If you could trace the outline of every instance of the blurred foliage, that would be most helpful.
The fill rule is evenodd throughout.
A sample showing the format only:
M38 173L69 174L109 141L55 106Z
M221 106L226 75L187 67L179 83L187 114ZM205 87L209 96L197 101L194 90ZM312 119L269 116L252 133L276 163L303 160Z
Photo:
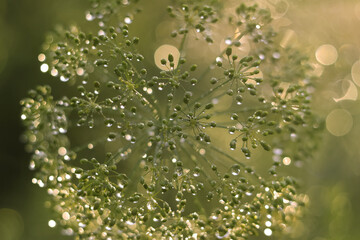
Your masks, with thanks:
M344 109L351 114L353 121L350 132L343 136L335 137L328 133L324 134L321 152L315 156L313 162L306 162L298 178L303 179L301 184L302 192L307 192L310 198L310 207L302 222L298 223L292 234L294 239L313 239L317 240L334 239L360 239L360 231L358 227L360 212L360 192L357 187L360 182L360 152L357 140L360 135L359 101L357 97L353 100L346 100L335 102L333 98L339 98L347 92L350 84L343 80L352 80L351 69L354 63L359 60L360 48L359 38L360 32L357 27L360 22L360 8L358 1L322 0L316 1L308 0L294 1L270 0L281 17L278 21L279 26L289 26L295 33L290 40L304 46L302 50L311 56L320 77L316 89L316 96L314 100L314 109L325 118L334 109ZM0 239L67 239L58 233L58 229L49 229L47 224L51 214L44 206L45 193L31 184L32 174L28 169L28 156L23 150L23 145L19 140L22 130L19 119L20 109L18 103L32 86L53 80L41 74L37 60L46 33L59 23L69 24L83 21L83 5L85 1L50 1L2 0L0 4L0 81L2 116L0 120L1 133L0 208ZM323 66L316 61L315 54L318 47L324 44L331 44L338 50L338 60L330 66ZM161 16L154 17L150 14L142 17L149 23L162 21ZM144 30L151 39L154 35L163 36L159 31L152 32ZM149 3L148 9L150 13L156 8ZM282 12L287 12L284 17ZM151 59L150 53L147 58Z

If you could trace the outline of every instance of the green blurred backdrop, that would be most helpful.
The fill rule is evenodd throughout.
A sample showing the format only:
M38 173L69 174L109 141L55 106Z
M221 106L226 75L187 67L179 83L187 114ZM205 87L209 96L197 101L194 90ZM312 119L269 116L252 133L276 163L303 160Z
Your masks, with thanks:
M315 74L319 76L315 90L314 109L326 122L327 128L324 132L320 149L312 162L305 162L301 170L302 179L300 191L308 194L310 198L310 207L302 222L298 222L291 235L292 239L335 240L360 240L360 146L360 104L358 94L360 83L360 6L359 0L260 0L274 5L275 23L279 26L285 26L289 29L284 35L285 42L302 46L304 52L308 53L313 64ZM0 0L0 137L0 240L15 240L70 239L61 235L58 228L48 228L48 222L51 217L51 212L43 206L47 196L45 190L30 183L34 173L28 170L29 155L25 151L20 139L22 129L19 116L20 109L19 102L25 96L28 90L38 84L54 84L54 79L40 72L40 65L37 60L46 32L54 28L59 23L66 25L84 21L84 11L87 5L88 0L38 0L34 1L24 0ZM148 12L156 13L158 8L166 8L166 0L162 0L157 4L151 4L151 1L144 1ZM155 14L152 16L142 16L146 19L151 19L155 30L162 17ZM150 38L156 35L150 31L144 36ZM150 49L144 56L150 56L155 49Z

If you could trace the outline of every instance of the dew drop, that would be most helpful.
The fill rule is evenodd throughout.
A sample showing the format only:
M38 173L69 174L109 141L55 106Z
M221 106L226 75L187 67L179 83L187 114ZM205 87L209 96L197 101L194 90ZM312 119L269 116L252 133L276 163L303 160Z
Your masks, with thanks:
M43 63L40 68L41 72L45 73L46 72L50 69L49 68L48 64L44 63Z
M29 169L32 170L36 169L35 168L35 162L33 161L31 161L29 165Z
M66 82L70 79L63 76L60 76L60 80L63 82Z
M54 228L56 226L56 222L53 220L49 220L48 225L50 228Z
M79 76L83 76L85 71L84 70L83 68L78 68L76 71L77 75Z
M271 236L272 234L272 230L270 228L266 228L264 231L264 234L267 236Z
M231 45L232 43L231 39L226 39L225 42L226 45Z
M131 226L132 224L133 226L134 224L136 223L129 220L125 222L127 223L126 224Z
M67 130L63 128L59 128L59 132L63 134L67 132Z
M95 18L92 14L88 12L87 14L86 12L86 16L85 16L87 21L91 21L95 19Z
M131 24L132 22L131 18L130 17L126 17L125 16L124 21L126 24Z
M231 168L231 171L232 175L236 176L239 175L240 171L240 166L236 164L237 165L233 165Z
M39 62L42 62L46 60L46 58L45 54L42 53L38 55L38 58Z
M281 53L275 52L274 52L272 56L274 59L279 59L281 55L279 54Z
M224 233L222 232L221 234L218 230L215 234L216 238L219 239L227 238L229 234L229 231L228 231Z

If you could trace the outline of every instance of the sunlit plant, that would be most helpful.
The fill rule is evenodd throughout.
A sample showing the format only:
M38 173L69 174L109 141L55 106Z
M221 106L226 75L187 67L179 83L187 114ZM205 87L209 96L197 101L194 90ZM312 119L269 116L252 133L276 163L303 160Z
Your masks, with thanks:
M167 34L173 38L156 53L154 49L145 49L155 55L155 61L145 58L140 48L142 36L134 36L132 27L141 10L142 2L126 0L91 0L91 9L86 12L87 25L82 28L91 30L84 31L78 26L57 30L48 37L44 45L44 52L39 55L42 70L62 81L67 96L53 97L50 86L40 86L29 92L29 97L21 101L23 122L25 126L26 148L33 153L29 167L37 172L32 182L47 189L55 218L48 223L52 227L58 224L66 235L74 235L76 239L247 239L257 235L269 236L288 233L292 223L300 215L308 196L297 193L297 182L286 173L286 169L310 158L315 145L313 138L318 127L310 110L312 82L306 57L295 49L279 45L279 38L271 23L271 15L267 8L252 1L180 0L168 2L169 6L158 5L166 13L174 29Z

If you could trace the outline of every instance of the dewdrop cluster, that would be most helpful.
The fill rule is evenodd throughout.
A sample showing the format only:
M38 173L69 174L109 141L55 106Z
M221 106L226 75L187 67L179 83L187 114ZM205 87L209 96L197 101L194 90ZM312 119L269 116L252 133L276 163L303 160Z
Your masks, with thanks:
M310 110L312 83L306 58L294 49L279 47L277 33L272 28L270 11L248 1L235 5L229 0L230 9L223 1L170 1L164 10L177 27L168 33L178 45L179 57L170 52L157 63L163 70L158 70L151 60L147 61L139 49L142 37L132 35L132 23L141 12L141 1L100 0L91 2L91 8L84 14L89 26L96 28L95 32L83 31L81 26L72 26L67 29L59 28L48 37L44 45L44 52L39 55L41 70L60 80L67 91L64 97L54 97L50 86L39 86L29 92L29 97L21 101L22 109L21 118L26 128L24 135L27 150L32 153L29 167L37 173L32 182L47 190L55 218L48 223L50 227L60 226L64 235L71 235L78 239L248 239L259 234L267 236L285 232L298 217L308 200L306 195L297 193L297 184L294 178L286 175L286 167L310 158L315 147L316 131L319 127ZM208 46L220 45L216 29L225 25L233 33L222 37L226 44L209 63L188 61L196 58L196 54L188 50L189 41L201 41L205 51ZM245 39L252 49L245 54L240 50ZM267 171L256 169L265 164Z

